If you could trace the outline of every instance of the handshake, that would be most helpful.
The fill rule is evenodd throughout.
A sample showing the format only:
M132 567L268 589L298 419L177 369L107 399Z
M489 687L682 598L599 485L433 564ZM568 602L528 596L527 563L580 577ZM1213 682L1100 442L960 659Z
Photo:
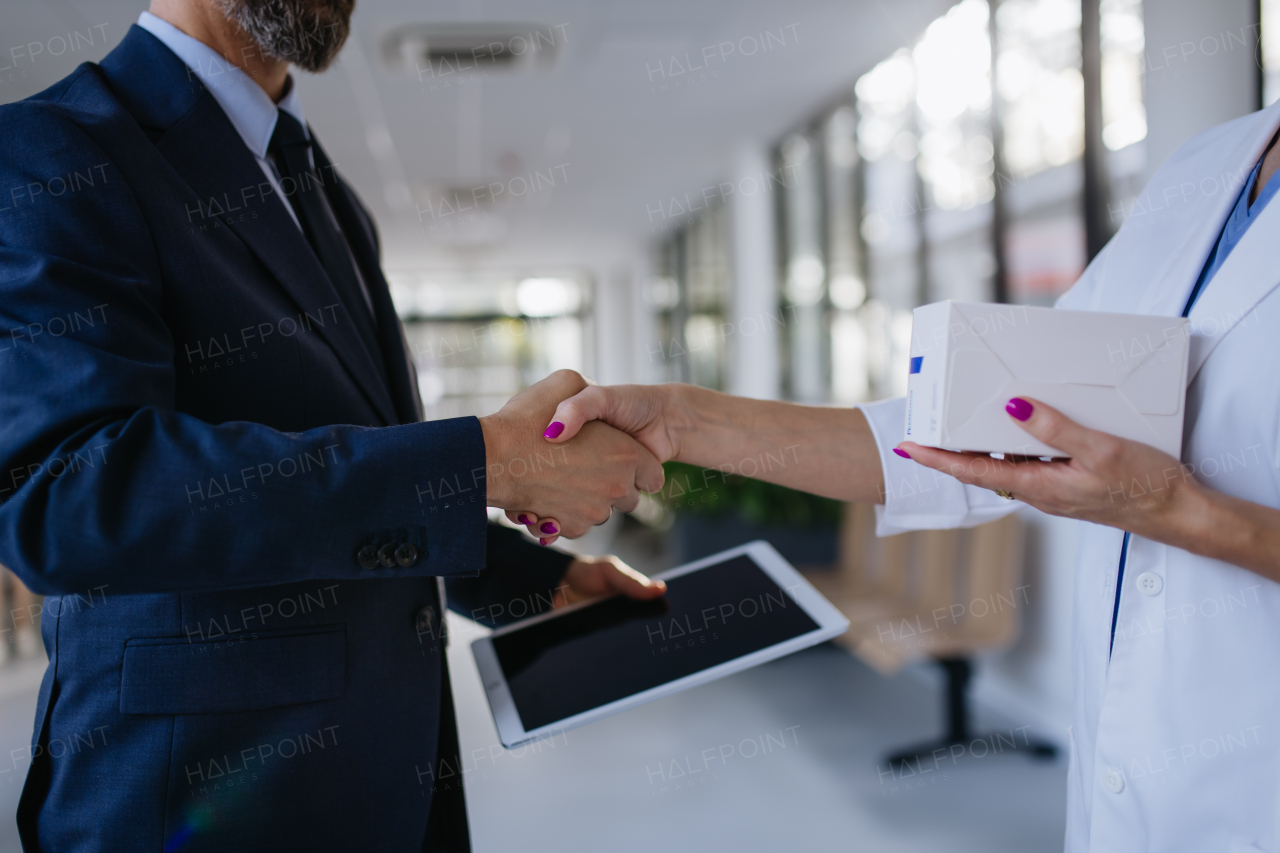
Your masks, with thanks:
M487 504L505 510L509 519L525 526L546 545L560 536L578 538L592 526L608 520L614 508L629 512L638 505L641 492L658 492L665 480L661 463L675 457L676 447L669 434L662 389L650 386L624 386L607 390L591 385L575 371L560 370L516 395L498 412L480 419L486 448Z
M743 398L682 384L595 386L573 371L561 370L515 396L497 413L480 419L486 448L488 505L504 509L513 522L524 525L546 545L561 535L574 539L609 518L613 509L633 510L644 492L657 492L665 484L661 463L672 460L750 477L839 500L876 503L884 501L885 489L881 457L870 425L860 409L816 406Z

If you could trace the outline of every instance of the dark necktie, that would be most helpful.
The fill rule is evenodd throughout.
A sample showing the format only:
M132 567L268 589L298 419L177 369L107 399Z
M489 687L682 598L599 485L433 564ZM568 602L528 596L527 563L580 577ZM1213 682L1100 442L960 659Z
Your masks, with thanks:
M387 374L372 313L367 305L350 249L331 212L324 196L326 181L336 181L332 168L329 175L318 174L312 165L310 143L301 123L286 111L278 109L278 117L268 150L273 153L286 195L311 246L326 272L365 346L385 381Z

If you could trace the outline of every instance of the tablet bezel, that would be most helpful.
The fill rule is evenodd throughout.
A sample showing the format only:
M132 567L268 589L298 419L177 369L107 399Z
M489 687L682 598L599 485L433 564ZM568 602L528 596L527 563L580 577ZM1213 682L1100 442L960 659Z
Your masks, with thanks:
M557 618L599 601L582 602L519 621L472 642L472 650L498 731L500 740L508 749L612 715L673 693L726 676L787 655L843 634L849 627L849 621L810 584L765 540L757 540L675 568L653 577L666 579L678 577L746 554L818 624L814 630L734 659L529 731L524 729L491 640L549 619Z

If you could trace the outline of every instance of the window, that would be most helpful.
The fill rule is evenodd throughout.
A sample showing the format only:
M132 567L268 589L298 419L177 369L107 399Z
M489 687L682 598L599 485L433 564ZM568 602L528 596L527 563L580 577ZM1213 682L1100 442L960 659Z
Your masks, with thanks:
M997 90L1000 102L1004 170L1000 181L1007 198L1008 220L1003 240L1009 297L1016 302L1048 305L1077 279L1087 263L1083 218L1084 84L1081 69L1081 3L1077 0L1006 0L997 6Z
M988 22L989 12L987 0L964 0L930 25L912 53L917 79L916 109L920 126L920 142L917 166L923 184L923 235L924 239L922 303L951 299L959 301L990 301L996 297L992 201L996 192L992 119L991 47Z
M1145 147L1147 128L1143 84L1145 43L1141 0L1101 0L1101 70L1103 123L1102 138L1108 153L1107 167L1110 184L1108 218L1113 231L1117 230L1143 188L1146 164Z
M836 107L828 116L822 129L826 179L827 217L828 298L830 303L830 330L831 402L847 405L867 399L870 391L870 366L868 362L868 337L861 310L866 303L865 252L860 232L861 189L858 178L860 166L857 144L857 115L852 100Z
M1007 189L1009 216L1003 244L1012 301L1048 305L1075 282L1087 263L1083 217L1084 85L1082 72L1081 5L1077 0L1003 0L997 10L998 41L997 84L1002 113L1003 157L1006 171L1000 182ZM1101 0L1099 7L1102 135L1107 193L1105 226L1108 234L1117 230L1141 189L1145 164L1146 123L1142 85L1144 39L1140 0Z
M1262 106L1269 106L1280 98L1280 0L1260 0L1261 47L1261 59L1263 72L1262 87Z
M587 323L590 289L585 278L579 274L497 275L471 275L449 272L393 272L388 274L393 299L404 324L409 350L416 364L420 391L428 419L490 414L500 408L511 396L556 369L569 368L588 372Z
M779 148L779 171L785 178L784 190L778 196L780 205L784 320L784 389L791 399L806 403L824 403L828 394L827 348L825 325L827 281L823 200L823 143L819 129L788 136Z
M717 205L686 224L660 245L658 261L658 275L648 283L647 298L656 311L661 345L660 381L683 381L715 389L725 388L729 338L723 331L727 313L730 274L726 215L723 205Z
M1103 113L1104 117L1103 140L1109 151L1120 151L1145 139L1147 131L1142 82L1145 44L1141 0L1101 0L1102 77Z
M725 385L727 362L727 339L721 330L726 318L729 283L728 240L725 229L727 222L723 207L717 207L688 226L684 236L684 262L683 278L687 297L688 315L685 321L684 338L690 355L687 374L688 381L708 388L723 389Z
M1012 175L1025 178L1078 160L1083 155L1083 81L1081 73L1080 10L1079 0L1004 0L998 7L997 20L999 44L998 69L999 92L1002 104L1005 164Z
M1143 105L1143 30L1141 0L1096 0L1098 29L1090 72L1100 104L1100 143L1086 143L1085 85L1081 0L963 0L931 23L916 44L898 49L857 79L850 96L781 140L776 155L789 180L779 191L780 280L787 323L783 353L787 395L796 401L848 403L905 393L912 308L943 299L1050 304L1075 282L1087 263L1085 194L1086 172L1100 192L1090 195L1092 233L1114 234L1137 196L1145 167L1146 120ZM1101 153L1085 161L1087 146Z
M863 198L860 233L865 245L868 299L862 315L867 337L868 390L872 398L904 393L912 307L926 301L922 264L924 243L921 235L926 204L922 180L915 163L919 152L919 127L916 109L917 74L910 51L904 48L887 58L858 80L855 88L858 122L855 136L862 161Z

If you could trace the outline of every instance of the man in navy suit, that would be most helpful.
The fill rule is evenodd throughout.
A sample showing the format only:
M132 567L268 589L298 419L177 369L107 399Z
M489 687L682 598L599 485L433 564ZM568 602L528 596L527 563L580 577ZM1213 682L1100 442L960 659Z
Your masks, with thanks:
M561 372L521 393L496 415L422 423L414 372L382 273L374 224L305 124L288 65L322 71L347 37L352 0L156 0L115 50L35 97L0 109L0 559L47 599L42 631L51 662L42 686L19 824L26 849L48 851L465 850L469 847L462 791L436 782L458 751L442 638L439 578L447 579L449 604L473 615L525 614L566 600L615 590L646 598L663 589L612 560L572 560L486 523L486 505L559 519L571 537L662 485L657 461L628 436L598 424L550 457L540 432L558 402L584 387L578 375Z

